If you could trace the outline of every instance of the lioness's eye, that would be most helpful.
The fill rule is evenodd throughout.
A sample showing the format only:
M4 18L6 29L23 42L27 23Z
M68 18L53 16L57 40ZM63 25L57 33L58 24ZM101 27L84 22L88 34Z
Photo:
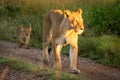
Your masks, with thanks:
M76 20L76 23L78 23L78 20Z
M77 20L73 20L72 22L75 26L76 25L78 21Z

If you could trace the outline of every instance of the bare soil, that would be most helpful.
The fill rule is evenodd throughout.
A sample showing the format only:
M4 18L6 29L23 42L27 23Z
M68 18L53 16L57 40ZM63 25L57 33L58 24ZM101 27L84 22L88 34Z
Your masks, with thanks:
M111 68L113 67L106 66L99 64L94 61L87 58L79 57L78 58L77 65L78 69L82 70L81 71L81 74L77 74L78 76L82 74L86 76L84 77L87 77L87 80L120 80L120 70L116 68ZM15 43L10 42L6 41L0 40L0 56L4 56L15 57L20 59L29 61L33 62L37 64L43 65L42 62L42 50L40 49L32 48L32 47L29 49L25 49L24 47L20 48L17 47L19 46ZM17 71L10 69L9 70L7 76L6 75L5 80L48 80L44 77L46 76L36 75L35 74L22 71ZM69 56L61 54L62 58L62 67L63 65L62 71L67 72L68 72L70 63L69 60ZM54 57L52 54L50 57L50 63L48 67L53 68L54 61ZM4 68L1 64L0 67L0 73L2 73L4 71L5 67Z

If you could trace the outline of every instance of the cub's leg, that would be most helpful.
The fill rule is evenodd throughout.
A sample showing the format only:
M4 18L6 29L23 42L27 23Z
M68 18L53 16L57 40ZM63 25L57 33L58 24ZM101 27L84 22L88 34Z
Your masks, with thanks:
M30 39L30 35L28 35L27 37L26 35L26 40L25 45L26 49L29 49L30 47L29 43Z
M62 67L61 63L61 59L60 52L61 54L62 45L60 45L54 44L53 48L53 52L55 57L55 66L54 64L55 69L56 69L60 70Z
M22 37L19 37L18 40L19 47L22 47L24 45L24 41Z

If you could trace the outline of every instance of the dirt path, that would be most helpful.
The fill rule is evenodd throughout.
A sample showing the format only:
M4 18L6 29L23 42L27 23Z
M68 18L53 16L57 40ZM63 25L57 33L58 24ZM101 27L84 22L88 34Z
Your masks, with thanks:
M78 69L82 70L81 71L81 74L85 75L87 78L87 80L120 80L120 70L116 68L112 68L107 66L104 66L100 64L98 64L93 61L86 58L79 57L78 60ZM39 64L42 64L42 51L39 49L32 48L30 49L18 48L16 43L13 43L5 41L0 40L0 56L7 56L21 58L19 59L31 61ZM64 55L62 55L62 60L63 68L62 70L66 72L68 72L69 64L69 57ZM51 62L49 66L50 67L52 68L54 63L54 58L52 55L50 59L51 61ZM78 77L80 75L79 73Z

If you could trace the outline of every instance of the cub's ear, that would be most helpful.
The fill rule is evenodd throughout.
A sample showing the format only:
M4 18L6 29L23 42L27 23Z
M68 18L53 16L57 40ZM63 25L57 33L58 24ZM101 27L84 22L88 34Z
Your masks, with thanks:
M19 27L18 25L17 31L19 31L23 32L23 26L21 24Z
M77 11L79 14L82 14L82 9L79 8Z
M21 25L17 28L21 28L19 29L23 28L23 25Z
M68 18L71 14L72 13L68 10L64 10L64 16Z

